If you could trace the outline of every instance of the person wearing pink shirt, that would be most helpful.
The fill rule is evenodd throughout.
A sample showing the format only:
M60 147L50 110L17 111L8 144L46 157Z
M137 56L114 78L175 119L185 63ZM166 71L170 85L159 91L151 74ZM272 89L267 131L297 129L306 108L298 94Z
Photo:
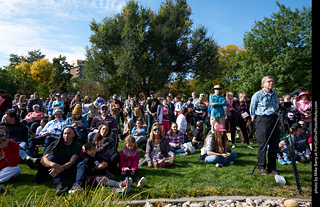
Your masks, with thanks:
M298 97L300 100L296 105L298 111L301 115L301 120L304 120L305 122L306 128L310 130L312 129L312 102L307 99L310 97L310 94L306 92L301 92Z

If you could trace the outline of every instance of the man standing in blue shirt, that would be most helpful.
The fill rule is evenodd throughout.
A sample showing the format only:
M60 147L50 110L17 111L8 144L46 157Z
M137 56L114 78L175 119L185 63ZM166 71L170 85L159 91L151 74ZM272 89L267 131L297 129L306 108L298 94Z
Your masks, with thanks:
M211 108L211 119L210 117L211 130L213 133L215 126L218 124L222 124L224 128L225 126L225 117L224 106L226 106L226 102L225 97L220 94L221 89L220 85L215 85L213 89L214 93L215 94L210 95L209 100L209 104Z
M277 109L278 95L272 90L274 86L274 78L270 76L266 76L262 78L261 83L262 89L254 94L251 99L250 112L253 121L255 121L256 127L256 133L258 144L258 160L257 167L258 165L258 170L262 175L266 175L270 173L275 174L279 174L276 170L276 162L279 140L280 140L279 135L279 125L277 122L278 114ZM267 143L269 146L268 155L268 172L266 169L266 153ZM272 134L271 133L274 127L274 130ZM268 143L267 142L269 137L270 139Z

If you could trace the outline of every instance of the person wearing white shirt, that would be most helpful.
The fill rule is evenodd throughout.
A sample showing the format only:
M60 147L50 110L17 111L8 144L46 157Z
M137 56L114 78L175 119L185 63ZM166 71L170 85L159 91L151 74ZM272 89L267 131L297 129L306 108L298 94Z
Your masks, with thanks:
M175 105L174 103L175 107L174 112L176 116L177 114L181 109L182 107L182 103L180 101L180 97L179 96L175 97Z
M176 121L176 122L178 126L178 130L182 131L184 135L184 141L186 142L188 139L186 132L187 134L187 128L188 124L187 123L186 116L188 113L188 109L186 108L182 108L181 113L178 117Z

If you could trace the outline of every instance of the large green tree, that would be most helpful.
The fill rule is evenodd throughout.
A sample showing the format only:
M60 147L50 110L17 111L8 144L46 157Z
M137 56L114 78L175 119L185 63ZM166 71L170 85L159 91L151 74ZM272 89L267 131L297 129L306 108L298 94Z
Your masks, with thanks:
M57 58L53 58L53 68L50 79L48 83L49 84L50 92L62 92L67 93L69 88L71 84L71 79L72 75L70 73L71 65L67 62L66 61L66 57L64 56L59 55L59 57Z
M207 77L205 74L214 74L210 71L216 70L215 61L217 53L217 45L210 36L208 38L206 29L202 26L192 30L191 9L185 0L172 1L168 0L162 4L158 12L154 12L147 8L140 6L134 1L129 1L120 13L111 18L106 18L100 23L92 21L90 26L93 33L90 38L91 46L87 48L87 65L84 71L89 79L98 82L104 90L107 90L109 95L114 93L135 94L142 92L146 95L152 90L159 90L167 83L177 78L184 79L191 74L200 79Z
M237 76L241 78L240 90L248 92L250 95L261 88L261 79L263 76L270 75L275 77L275 90L281 95L292 91L298 87L302 87L311 92L312 80L312 13L311 8L305 8L292 10L277 2L279 9L278 13L273 13L270 18L264 18L263 21L256 21L251 31L247 32L244 37L244 46L247 53L241 62L241 69L238 70Z

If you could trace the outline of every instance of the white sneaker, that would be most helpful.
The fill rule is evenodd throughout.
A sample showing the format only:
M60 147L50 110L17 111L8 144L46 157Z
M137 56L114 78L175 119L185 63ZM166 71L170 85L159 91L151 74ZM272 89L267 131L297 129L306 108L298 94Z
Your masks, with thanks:
M254 149L251 145L247 145L247 148Z
M222 163L218 163L214 166L218 167L222 167L224 165Z
M142 177L139 182L138 181L137 187L142 187L146 185L147 181L145 177Z
M235 145L232 145L232 148L235 148Z

